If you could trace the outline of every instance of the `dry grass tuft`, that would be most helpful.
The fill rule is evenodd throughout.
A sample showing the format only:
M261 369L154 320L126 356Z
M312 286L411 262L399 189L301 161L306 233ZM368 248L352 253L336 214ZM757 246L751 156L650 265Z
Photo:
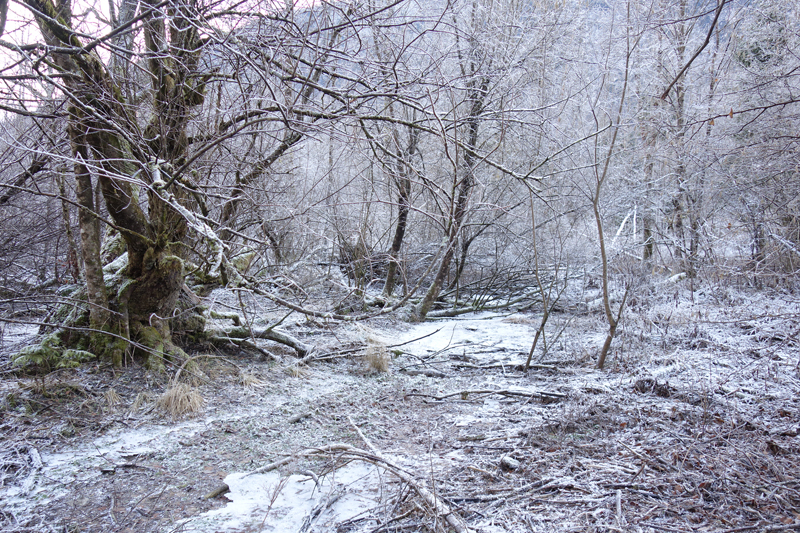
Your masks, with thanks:
M365 360L369 369L378 372L388 372L391 360L391 357L389 352L384 344L369 343L366 348L365 355Z
M174 418L178 418L184 415L190 415L198 412L204 406L204 400L197 390L187 384L181 383L173 385L162 394L157 402L158 407L169 413Z
M528 325L538 325L540 320L537 318L535 319L531 317L515 315L503 318L501 322L513 324Z
M297 378L305 377L307 374L307 370L299 366L295 365L290 365L284 369L284 372L292 377Z
M388 372L391 360L391 355L386 346L386 342L377 334L369 328L363 325L358 325L358 328L363 336L367 345L365 352L364 359L367 364L368 371L373 371L381 373Z
M132 404L130 409L131 413L137 412L140 409L145 405L149 399L149 395L145 392L141 392L137 394L137 395Z
M262 386L266 383L253 374L245 372L241 372L239 375L239 384L244 387L251 388L257 388Z
M110 388L104 392L104 397L105 401L109 408L113 408L119 404L122 400L121 398L114 388Z

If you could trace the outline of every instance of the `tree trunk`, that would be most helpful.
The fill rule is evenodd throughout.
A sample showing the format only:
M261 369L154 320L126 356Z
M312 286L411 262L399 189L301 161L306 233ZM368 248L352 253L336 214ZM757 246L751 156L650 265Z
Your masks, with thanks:
M389 262L383 294L388 297L391 296L394 290L397 271L399 264L399 255L405 235L410 207L410 196L411 188L410 179L403 177L398 183L398 205L399 207L398 218L392 243L389 253Z
M412 171L409 159L416 151L419 134L419 130L410 128L408 147L403 154L400 150L395 161L396 184L398 191L398 217L393 240L389 253L389 262L383 294L388 297L392 295L394 290L397 270L399 266L399 256L406 231L411 202L411 182L410 175ZM395 143L398 143L397 132L395 131Z
M653 224L652 219L649 215L642 216L643 230L643 243L642 260L649 263L653 256L654 248L654 238L652 224Z
M417 316L420 320L424 320L432 308L434 303L438 297L440 293L452 259L454 254L455 240L453 233L457 233L457 229L450 232L450 237L448 242L448 246L442 259L433 282L429 288L423 300L416 311Z
M87 301L89 305L90 327L96 330L101 330L110 325L111 315L108 296L105 283L100 253L101 243L99 222L96 217L92 180L84 159L85 147L73 139L77 159L74 165L77 201L80 206L78 216L84 279L86 286Z
M441 292L446 277L449 271L450 265L455 252L456 243L466 215L470 194L474 183L473 168L468 165L466 174L461 181L453 216L447 231L448 239L448 244L439 266L434 280L418 308L416 314L420 320L424 320ZM475 124L473 137L477 143L477 124Z
M165 355L183 355L172 343L169 325L184 281L183 261L179 257L188 226L186 218L172 202L180 202L171 194L168 202L161 192L165 180L173 180L161 171L183 162L186 146L186 128L191 108L202 103L202 80L191 75L196 65L198 44L196 32L179 6L172 11L169 29L157 9L145 18L145 44L151 52L148 67L153 85L155 113L147 127L142 145L132 146L128 141L139 138L140 127L127 112L122 94L109 72L94 52L73 55L53 53L54 61L63 72L69 107L69 129L74 153L86 287L92 329L104 331L110 335L91 334L89 346L97 355L108 357L119 366L130 336L155 366L160 366ZM92 191L92 178L88 162L91 158L110 217L125 241L127 252L127 267L115 273L113 291L107 292L100 252L100 233ZM36 19L48 45L58 48L83 48L79 37L71 31L71 7L68 0L55 4L50 0L24 0L31 9L44 14ZM136 180L149 180L147 216L140 206ZM181 51L177 57L164 51Z
M477 79L473 80L470 97L471 104L468 117L466 121L468 130L464 159L464 175L458 187L458 194L449 224L446 232L448 240L447 248L441 261L434 280L416 311L416 316L423 321L439 296L448 273L455 250L456 243L466 217L469 200L475 181L474 173L477 162L477 151L480 119L483 109L489 82L488 76Z
M82 278L83 267L82 260L79 261L80 250L75 239L72 227L70 203L67 199L67 194L65 181L66 167L61 165L56 174L56 179L61 199L62 213L66 239L68 244L67 261L67 266L68 272L76 283Z
M647 153L645 157L645 176L644 176L646 187L645 204L642 214L642 225L643 229L642 240L642 260L646 263L650 262L654 253L654 237L653 230L655 224L653 218L651 205L650 205L652 193L652 183L654 168L654 158L652 152L655 146L656 140L656 135L652 132L648 132L644 139L644 143L646 147Z

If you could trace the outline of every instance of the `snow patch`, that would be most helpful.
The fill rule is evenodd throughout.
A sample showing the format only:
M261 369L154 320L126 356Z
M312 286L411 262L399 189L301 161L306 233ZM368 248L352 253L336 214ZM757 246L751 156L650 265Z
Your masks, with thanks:
M380 487L380 477L376 468L370 465L354 463L337 470L319 479L319 486L311 476L293 475L284 478L277 472L250 475L239 473L229 475L224 480L231 490L225 496L232 501L224 507L210 511L181 523L178 528L182 531L213 532L257 531L261 532L308 531L336 531L336 524L353 518L374 508L379 503Z

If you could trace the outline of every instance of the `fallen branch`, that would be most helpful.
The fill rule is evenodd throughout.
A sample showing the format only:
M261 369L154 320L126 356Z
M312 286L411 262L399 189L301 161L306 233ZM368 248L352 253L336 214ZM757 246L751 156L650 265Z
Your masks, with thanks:
M232 344L246 350L248 350L259 353L268 359L272 359L278 362L282 362L281 358L259 346L248 339L244 339L220 336L209 337L208 341L217 347L224 348L228 345Z
M472 533L464 520L444 502L421 484L403 469L386 459L378 449L372 444L355 424L352 419L348 416L349 422L372 452L380 461L385 469L392 473L414 489L436 513L443 516L449 525L453 527L457 533Z
M254 330L252 333L255 338L276 342L290 347L294 349L299 357L305 357L313 352L313 348L309 346L290 335L272 328L258 331Z
M229 485L223 483L205 495L203 499L209 500L226 493L230 491Z
M294 349L298 357L304 358L313 352L313 348L307 345L298 339L287 333L278 330L273 327L262 329L251 329L244 327L235 327L230 329L209 330L209 337L211 342L215 342L215 338L225 342L235 341L236 339L245 340L253 338L257 339L268 340L282 344Z
M212 310L209 312L209 316L213 319L231 320L237 327L241 326L241 317L236 313L219 312Z
M800 522L796 522L792 524L768 526L766 525L759 525L745 526L729 529L721 530L715 533L738 533L740 532L757 530L766 533L791 530L800 529Z
M507 310L511 307L526 300L527 296L524 295L508 301L504 303L493 305L474 304L468 306L444 309L429 312L426 318L452 318L466 314L492 311Z
M464 520L444 502L415 479L413 475L398 465L386 459L374 445L368 441L361 431L353 424L351 419L351 423L373 453L342 443L335 443L325 446L307 449L275 461L248 473L244 477L271 471L286 465L298 459L338 453L341 459L361 460L380 467L394 475L413 488L438 515L442 516L457 533L472 533Z
M332 453L338 451L342 451L353 448L350 445L337 443L326 446L304 450L298 453L289 455L279 460L275 461L248 473L242 477L246 477L257 474L269 472L286 465L299 458L314 455L319 455L323 453Z
M497 390L487 389L480 389L476 390L465 390L439 395L433 395L421 393L409 393L405 396L417 396L431 398L437 401L441 401L448 398L460 396L462 400L466 400L469 395L488 395L495 394L508 397L520 397L529 398L534 397L551 400L556 399L563 399L567 397L565 394L542 391L519 391L504 389Z
M525 371L525 364L501 364L477 365L469 363L454 363L453 366L457 368L465 368L486 370L487 369L504 368L509 367L514 370ZM535 369L556 371L560 370L559 368L551 365L539 364L529 364L529 368Z
M411 376L422 375L429 377L445 378L448 375L443 372L435 369L430 368L414 369L405 368L401 368L400 371L406 374Z

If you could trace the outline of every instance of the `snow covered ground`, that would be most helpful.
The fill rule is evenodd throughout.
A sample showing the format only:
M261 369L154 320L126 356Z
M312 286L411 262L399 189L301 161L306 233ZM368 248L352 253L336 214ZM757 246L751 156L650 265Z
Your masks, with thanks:
M529 314L483 314L417 324L373 323L367 328L343 325L318 342L325 359L289 373L282 366L241 357L235 363L253 378L246 387L226 365L204 367L208 382L197 385L206 402L197 417L170 422L156 407L156 395L134 394L142 383L121 376L109 381L107 370L64 372L49 385L55 396L37 399L31 382L3 381L3 427L6 440L0 489L2 525L5 531L46 531L74 525L84 531L308 532L371 531L388 524L417 531L445 530L445 519L405 482L367 458L338 453L303 455L308 450L343 443L371 453L371 446L412 476L415 484L442 498L472 531L593 531L722 530L735 524L791 524L799 520L800 385L797 344L799 304L790 297L710 293L631 310L605 371L594 370L594 355L604 335L601 315L574 316L539 368L521 373L539 318ZM388 373L371 372L360 355L368 341L397 351ZM65 414L44 424L23 411L42 407ZM90 414L68 411L65 395L80 383L84 390L69 405L83 404ZM107 390L114 387L124 398L116 407L107 402ZM257 473L265 465L289 457L278 469ZM203 498L224 483L229 491L211 499ZM551 338L567 318L555 317Z

